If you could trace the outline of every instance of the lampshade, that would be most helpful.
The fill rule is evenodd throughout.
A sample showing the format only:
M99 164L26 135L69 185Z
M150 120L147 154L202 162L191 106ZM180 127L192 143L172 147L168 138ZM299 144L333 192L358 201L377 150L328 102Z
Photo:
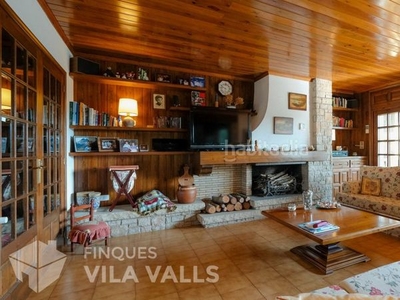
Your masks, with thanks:
M123 125L127 127L132 127L136 125L136 124L135 120L130 116L138 116L138 109L137 100L128 98L120 98L119 101L118 114L122 116L126 116L123 120Z
M11 90L6 88L2 88L1 91L1 109L7 110L11 109Z

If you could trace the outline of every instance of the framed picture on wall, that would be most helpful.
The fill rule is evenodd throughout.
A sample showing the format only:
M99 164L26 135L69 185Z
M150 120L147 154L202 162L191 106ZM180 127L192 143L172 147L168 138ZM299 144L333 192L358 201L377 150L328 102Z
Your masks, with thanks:
M289 103L288 107L289 109L300 110L307 110L307 95L303 94L291 93L289 93Z
M166 102L165 95L163 94L153 94L153 108L156 109L165 109L166 107Z
M293 134L293 118L281 117L274 117L274 134L282 134L289 135Z

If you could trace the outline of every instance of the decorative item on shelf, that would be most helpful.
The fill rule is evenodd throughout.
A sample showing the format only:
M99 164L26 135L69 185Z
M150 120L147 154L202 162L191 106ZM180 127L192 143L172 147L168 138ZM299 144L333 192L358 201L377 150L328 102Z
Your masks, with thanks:
M192 91L191 94L191 102L193 106L205 106L206 104L206 93L204 92L196 91Z
M156 81L161 82L169 83L171 82L171 78L170 75L166 74L157 74L156 79Z
M153 94L153 108L156 109L164 109L166 108L165 99L165 95L163 94Z
M137 79L139 80L143 80L148 81L149 79L149 71L147 69L140 67L138 69L137 75Z
M139 152L138 141L137 139L119 139L119 146L120 152Z
M141 144L139 147L140 152L148 152L149 150L149 148L147 144Z
M128 127L133 127L136 125L136 121L131 117L134 116L138 116L138 109L137 100L128 98L120 98L119 101L118 114L125 117L122 122L123 126Z
M177 82L178 84L188 86L189 84L189 80L184 78L178 78Z
M179 99L178 95L173 95L172 99L172 103L174 107L179 107L180 105Z
M107 68L103 75L106 77L116 77L114 73L115 72L113 72L111 67L107 67Z

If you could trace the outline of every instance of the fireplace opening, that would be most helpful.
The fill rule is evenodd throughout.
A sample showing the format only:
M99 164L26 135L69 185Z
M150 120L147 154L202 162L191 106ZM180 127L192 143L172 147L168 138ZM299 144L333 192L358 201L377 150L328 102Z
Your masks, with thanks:
M296 163L298 164L260 165L252 165L252 194L256 196L270 196L290 194L300 194L303 190L303 174L306 163Z

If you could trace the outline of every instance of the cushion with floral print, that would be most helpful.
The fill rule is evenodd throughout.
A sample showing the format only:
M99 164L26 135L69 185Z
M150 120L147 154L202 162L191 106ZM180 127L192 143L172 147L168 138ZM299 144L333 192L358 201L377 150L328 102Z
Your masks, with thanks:
M381 191L380 195L385 197L389 197L400 200L400 167L389 167L367 166L362 166L360 169L360 175L365 176L371 179L381 179Z

